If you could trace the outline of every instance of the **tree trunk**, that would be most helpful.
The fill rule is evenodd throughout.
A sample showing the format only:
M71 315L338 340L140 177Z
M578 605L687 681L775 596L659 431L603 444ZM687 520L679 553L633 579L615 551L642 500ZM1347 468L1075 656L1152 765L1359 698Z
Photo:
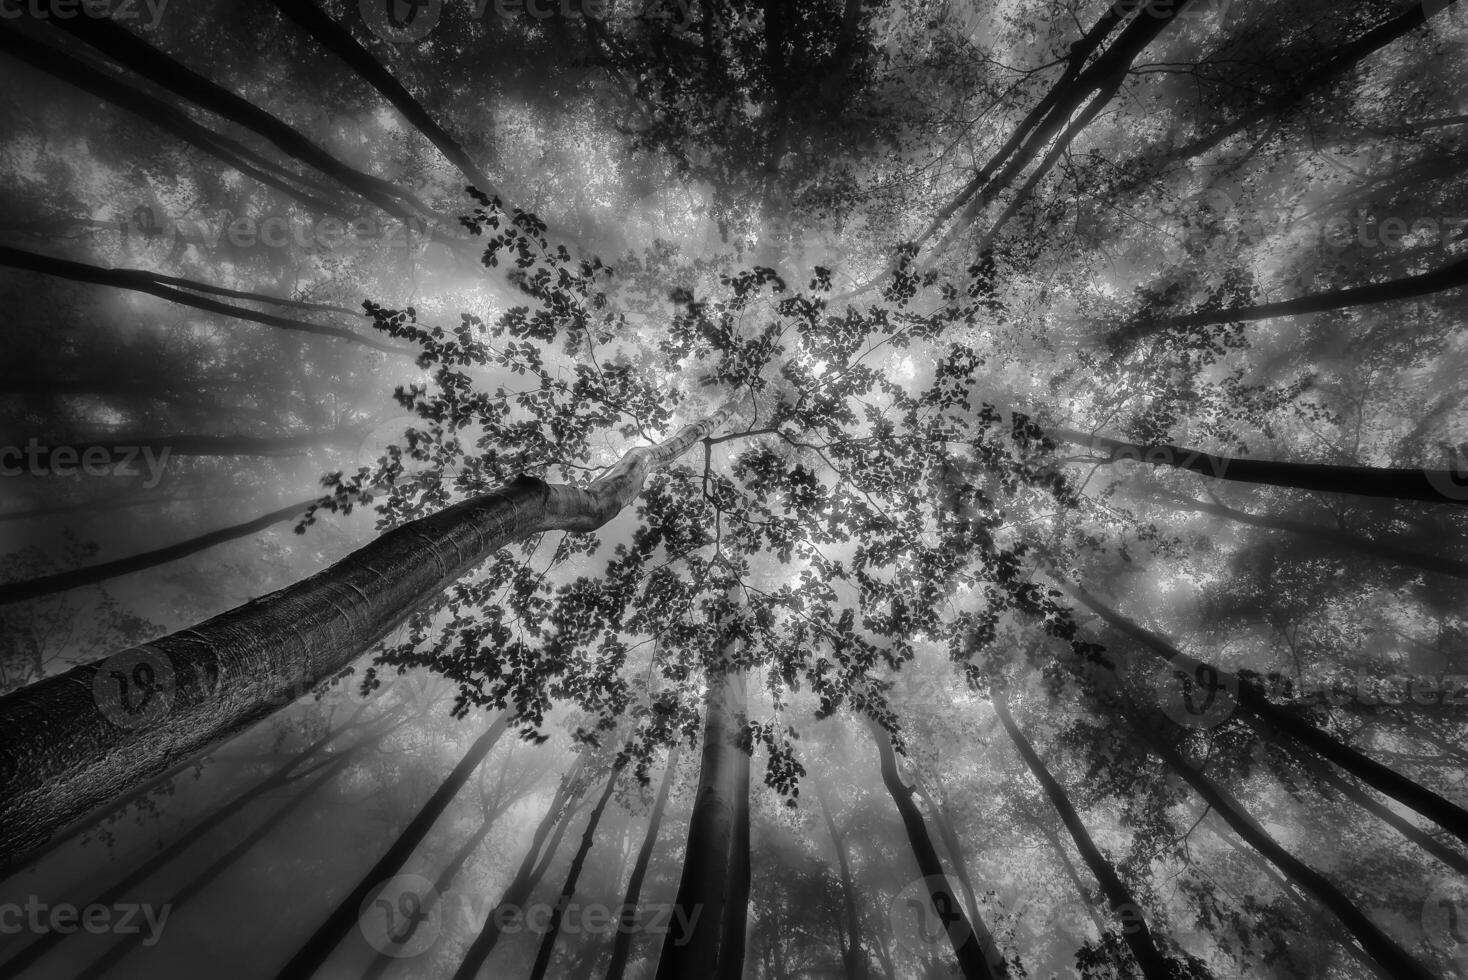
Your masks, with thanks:
M277 975L282 980L309 980L325 963L335 948L358 921L362 907L372 891L396 874L496 744L510 724L510 714L503 712L475 742L378 861L349 893L340 902Z
M386 344L343 327L311 323L221 302L186 292L163 283L152 274L142 270L124 269L107 269L43 255L7 246L0 246L0 265L37 272L74 281L103 285L145 293L191 308L282 329L338 338L387 353L397 354L410 353L407 349Z
M1218 505L1186 498L1161 497L1157 502L1174 509L1207 513L1250 526L1293 533L1407 566L1454 577L1468 579L1468 562L1424 554L1412 549L1371 539L1361 535L1325 526L1284 518L1253 514Z
M1051 439L1106 452L1105 464L1125 459L1187 470L1217 479L1306 490L1459 505L1468 505L1468 487L1454 470L1405 469L1273 461L1221 456L1167 444L1143 445L1064 428L1046 430Z
M841 881L844 909L847 922L848 946L844 967L848 980L865 980L869 973L863 938L862 920L855 886L853 881L845 837L837 825L831 811L828 791L818 773L813 770L807 774L815 790L819 806L836 854Z
M268 513L249 521L223 528L164 547L107 562L19 581L0 583L0 605L30 600L113 579L122 576L161 566L225 543L252 535L293 519L303 517L308 508L320 498L314 496Z
M656 799L650 813L648 826L627 884L622 907L622 916L615 937L610 961L604 980L623 980L631 949L635 911L639 906L642 886L654 852L663 816L676 772L681 743L675 743L670 750Z
M1060 588L1099 615L1109 624L1192 677L1215 676L1237 684L1239 707L1273 730L1312 750L1374 788L1437 823L1464 843L1468 845L1468 812L1429 789L1371 759L1305 720L1269 702L1260 688L1252 682L1230 675L1181 652L1165 640L1102 603L1084 589L1056 580Z
M579 775L581 762L564 776L544 816L534 832L531 843L516 874L489 915L454 975L453 980L474 980L501 936L499 920L502 910L511 910L520 915L550 857L555 851L573 812L573 787ZM555 833L545 850L546 860L538 862L542 848L553 829Z
M1311 894L1339 920L1394 980L1432 980L1435 976L1382 930L1327 878L1286 851L1263 828L1228 792L1205 777L1185 761L1165 738L1156 734L1145 721L1132 716L1133 726L1153 752L1192 787L1207 804L1247 843L1262 854L1289 879Z
M556 945L565 909L574 897L578 881L588 855L595 841L595 834L601 818L613 794L621 771L619 767L614 767L603 792L592 811L582 835L582 839L569 867L566 879L552 914L548 929L542 940L530 974L530 980L544 980Z
M588 487L553 485L528 477L387 532L329 568L294 585L139 648L137 653L161 680L167 708L152 724L121 730L93 694L94 683L108 668L104 658L0 697L0 862L7 862L42 843L67 821L127 792L172 764L181 755L192 755L218 743L295 699L291 696L346 667L414 611L501 548L542 530L589 532L601 527L637 496L648 473L678 457L730 418L727 407L655 447L636 447Z
M982 932L968 921L959 898L948 885L939 857L919 808L912 800L914 790L902 783L890 737L876 720L867 719L879 751L882 780L901 816L915 860L927 886L934 911L950 939L961 971L966 980L1006 980L1010 975L1005 961L986 926Z
M676 928L665 937L656 975L657 980L740 980L743 968L745 910L748 900L748 775L750 758L738 744L746 702L744 673L735 670L709 677L698 790L693 802L682 874L676 900L676 923L691 926L686 934Z
M1174 964L1158 948L1142 914L1142 907L1134 898L1113 867L1094 842L1063 788L1052 775L1012 716L1005 692L997 687L992 692L991 699L995 712L1029 769L1069 832L1080 854L1099 884L1113 915L1121 925L1120 932L1147 980L1174 980Z
M966 910L971 922L981 919L976 890L968 871L961 843L949 817L946 805L946 793L942 804L933 798L920 779L914 779L913 790L921 796L928 807L932 820L937 826L939 835L949 856L950 865L963 893ZM984 931L976 929L980 934L981 943L992 942L992 938L985 940Z
M253 787L235 796L195 824L184 834L97 895L90 904L109 906L125 897L142 882L258 799L289 784L293 780L314 770L327 767L384 737L393 726L388 726L370 734L322 765L297 773L303 764L341 732L334 730L326 733ZM66 937L66 933L53 930L44 933L3 965L3 974L16 976Z

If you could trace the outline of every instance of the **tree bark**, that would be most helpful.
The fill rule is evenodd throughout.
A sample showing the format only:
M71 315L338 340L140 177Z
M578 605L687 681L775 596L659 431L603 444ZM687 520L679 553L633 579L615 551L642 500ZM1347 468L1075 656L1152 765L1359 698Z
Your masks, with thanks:
M615 937L610 961L604 980L623 980L631 949L635 911L639 905L642 886L654 852L663 816L676 772L681 743L675 743L670 750L656 799L650 814L648 826L624 893L622 916Z
M1109 624L1162 659L1177 666L1188 676L1201 677L1200 668L1212 669L1213 675L1237 683L1238 706L1275 732L1280 733L1342 768L1362 781L1438 824L1461 841L1468 845L1468 812L1429 789L1366 756L1303 719L1269 702L1257 684L1230 675L1181 652L1160 636L1146 629L1098 600L1084 589L1056 580L1060 588L1099 615Z
M1182 469L1217 479L1306 490L1468 506L1468 487L1463 476L1451 470L1408 469L1284 462L1221 456L1193 449L1164 444L1143 445L1066 428L1048 429L1046 434L1054 440L1106 452L1105 463L1126 459Z
M592 811L582 835L582 839L569 867L566 879L552 913L547 931L543 938L530 974L530 980L544 980L552 958L566 907L574 897L579 878L595 839L595 834L601 818L613 794L621 771L620 767L614 767L603 792Z
M1345 926L1374 960L1395 980L1432 980L1436 976L1387 935L1327 878L1285 850L1262 827L1228 792L1205 777L1185 761L1165 738L1159 737L1145 721L1132 716L1133 726L1151 750L1192 787L1207 804L1246 842L1262 854L1289 879L1311 894Z
M223 528L161 548L110 561L62 572L14 582L0 583L0 605L30 600L113 579L118 577L161 566L227 542L243 538L304 515L307 509L320 498L312 497L265 514L252 520Z
M680 456L730 418L728 407L654 447L636 447L588 487L553 485L528 477L389 531L326 570L285 589L148 644L137 651L165 681L166 711L153 723L126 730L114 723L92 692L99 674L106 678L107 659L83 665L0 698L0 862L8 862L40 844L73 818L125 793L170 766L178 756L195 754L220 742L294 699L287 696L345 668L411 613L504 546L546 529L588 533L602 526L636 498L648 473Z
M407 349L386 344L343 327L317 324L233 305L188 293L164 284L153 274L142 270L124 269L106 269L0 245L0 265L37 272L69 280L108 286L145 293L191 308L282 329L342 339L386 353L399 354L410 353Z
M1121 925L1121 934L1147 980L1174 980L1174 963L1159 950L1142 914L1142 906L1136 901L1111 864L1094 842L1063 788L1050 772L1012 716L1005 692L997 686L992 693L991 699L995 712L1029 769L1069 832L1082 858L1099 884L1113 915Z
M1010 976L1006 962L992 940L992 935L985 925L982 933L969 922L959 897L949 888L939 857L919 808L912 800L913 789L902 783L890 737L876 720L867 719L878 748L883 782L899 812L916 862L928 888L933 909L949 936L961 971L966 980L1007 980ZM989 936L988 950L981 940L981 936Z
M708 677L699 783L692 807L682 875L675 902L677 923L691 924L687 935L675 928L664 941L656 975L657 980L741 980L743 968L745 910L748 903L748 775L750 758L739 745L741 718L746 709L745 675L738 670Z
M502 712L475 741L460 761L423 805L389 848L352 890L344 897L277 975L280 980L309 980L325 963L335 948L358 921L361 909L369 894L398 872L509 727L510 715Z

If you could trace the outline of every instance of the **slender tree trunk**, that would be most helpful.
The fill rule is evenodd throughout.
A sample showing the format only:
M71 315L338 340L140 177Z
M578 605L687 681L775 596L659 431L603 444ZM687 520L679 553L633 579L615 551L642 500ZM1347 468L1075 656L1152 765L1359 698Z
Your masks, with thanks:
M1052 439L1106 452L1106 464L1125 459L1187 470L1217 479L1307 490L1468 506L1468 488L1453 470L1406 469L1272 461L1221 456L1183 447L1162 444L1144 445L1063 428L1046 431Z
M1284 518L1252 514L1223 506L1186 498L1160 497L1156 501L1167 507L1210 514L1255 527L1292 533L1403 565L1454 577L1468 579L1468 562L1425 554L1416 550L1371 539L1361 535L1321 525Z
M612 797L621 771L620 767L615 766L607 781L604 791L591 812L578 849L571 862L564 885L552 913L548 929L542 940L530 974L530 980L545 980L558 937L565 910L574 897L581 872L595 840L596 831L602 816Z
M1385 933L1327 878L1292 855L1276 842L1263 828L1228 792L1208 779L1186 762L1165 738L1157 735L1145 721L1133 716L1133 726L1153 752L1194 789L1205 802L1247 843L1262 854L1290 880L1312 895L1339 920L1394 980L1432 980L1435 976L1394 940Z
M669 932L664 942L656 976L658 980L741 980L743 964L745 910L748 902L748 773L750 758L739 745L740 720L746 705L744 673L732 671L709 677L699 783L693 804L682 875L676 899L676 922L691 925L686 935L680 928Z
M107 659L81 666L0 697L0 863L12 860L42 843L73 818L127 792L168 767L182 754L193 755L224 740L294 699L287 696L343 669L414 611L501 548L542 530L589 532L601 527L637 496L648 473L677 458L724 423L731 414L727 407L655 447L637 447L588 487L552 485L528 477L387 532L321 573L193 627L152 642L137 651L163 680L167 709L153 724L122 730L93 695L94 683L105 684Z
M675 743L669 752L658 793L649 817L648 826L626 887L619 923L605 980L623 980L631 949L636 913L639 906L642 886L654 852L663 816L676 772L681 743Z
M238 794L192 826L187 832L97 895L90 904L108 906L125 897L141 883L260 798L313 771L309 769L299 772L306 761L315 755L341 732L333 730L322 736L250 789ZM2 972L6 975L17 976L66 937L67 933L53 930L44 933L4 964ZM391 729L383 726L334 758L339 759L379 740ZM316 769L332 765L334 760L328 760ZM380 726L380 719L373 727Z
M869 973L863 938L862 920L856 890L852 876L846 840L835 821L831 811L829 792L819 774L813 770L807 774L815 790L819 806L836 854L841 881L844 908L847 924L848 948L844 966L848 980L865 980Z
M1427 788L1364 755L1306 721L1268 701L1262 689L1252 682L1229 674L1183 653L1160 636L1146 629L1098 600L1083 588L1057 580L1059 588L1099 615L1109 624L1193 678L1217 677L1217 684L1237 685L1239 707L1275 732L1280 733L1337 765L1367 784L1437 823L1464 843L1468 845L1468 812Z
M949 817L945 799L942 806L932 797L920 779L914 779L913 790L920 795L928 806L932 821L937 826L940 838L950 857L950 864L962 890L966 910L971 922L981 919L976 890L969 875L961 843ZM981 930L981 943L985 941Z
M1174 980L1175 964L1159 950L1142 914L1142 907L1134 898L1113 867L1094 842L1063 788L1049 771L1030 742L1017 725L1010 711L1005 692L996 686L991 697L995 712L1021 756L1069 832L1080 854L1099 884L1113 915L1121 924L1121 933L1147 980Z
M303 517L309 507L320 498L314 496L268 513L249 521L219 529L175 544L111 561L20 581L0 583L0 605L30 600L109 580L164 565L224 543L249 536L294 519Z
M1038 818L1033 818L1032 822L1039 832L1050 845L1063 869L1074 887L1084 908L1097 931L1098 937L1106 932L1108 926L1096 911L1093 894L1084 884L1058 835Z
M325 963L335 948L358 922L361 908L371 893L398 872L508 728L511 715L502 712L479 737L379 860L340 902L277 975L280 980L309 980Z
M181 907L206 888L225 871L267 837L298 808L338 775L362 750L380 741L387 732L381 732L350 747L319 768L320 775L308 786L277 810L242 840L229 849L169 898L167 906L175 908ZM116 976L117 963L142 942L145 933L137 931L115 944L101 957L76 976L74 980L96 980L103 977Z
M579 777L580 762L577 767L563 778L544 816L534 832L531 843L516 874L487 918L479 934L471 945L452 980L474 980L501 936L500 918L502 910L521 913L549 859L556 849L573 812L573 787ZM555 833L546 849L546 861L537 861L547 837L553 829Z
M166 285L152 274L142 270L124 269L106 269L0 245L0 265L37 272L73 281L103 285L145 293L191 308L277 328L342 339L383 352L397 354L410 353L405 349L386 344L343 327L317 324L220 302Z
M1005 961L986 926L980 926L982 933L967 919L958 896L954 895L947 883L938 854L921 813L912 797L914 790L902 782L889 734L875 720L867 719L879 752L881 774L885 786L899 812L916 862L927 886L933 908L951 941L961 971L966 980L1006 980L1010 975Z
M375 89L442 153L472 185L488 196L502 196L484 172L475 164L459 142L446 132L421 103L364 47L345 29L329 16L312 0L273 0L279 10L350 67Z

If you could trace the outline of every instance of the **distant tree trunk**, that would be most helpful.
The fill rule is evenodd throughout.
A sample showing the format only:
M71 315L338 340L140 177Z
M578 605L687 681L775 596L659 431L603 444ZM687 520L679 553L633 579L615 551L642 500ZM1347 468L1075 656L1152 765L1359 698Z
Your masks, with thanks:
M325 963L335 948L358 922L362 907L372 892L397 873L500 739L510 723L510 713L501 713L479 737L383 855L308 938L277 975L280 980L309 980Z
M1109 624L1134 640L1160 658L1178 667L1185 675L1200 679L1209 675L1237 683L1239 707L1276 732L1312 750L1374 788L1437 823L1464 843L1468 843L1468 812L1424 786L1371 759L1300 717L1269 702L1261 689L1253 682L1232 676L1183 653L1160 636L1146 629L1098 600L1083 588L1056 580L1059 588L1099 615Z
M699 783L693 803L682 874L675 903L677 923L692 923L687 934L675 927L664 939L656 980L738 980L742 976L745 914L748 901L748 773L750 758L739 745L740 719L746 707L745 674L732 671L708 679Z
M454 975L454 980L474 980L501 936L500 916L503 909L521 913L549 859L556 849L573 812L574 787L579 776L580 762L577 768L564 776L532 838L531 842L516 874L487 918L479 934L471 945ZM555 834L545 849L546 861L537 861L547 837L554 828Z
M869 973L863 938L862 920L855 885L853 880L845 837L836 823L831 811L829 792L819 774L813 770L807 774L815 790L820 809L836 854L841 881L844 908L847 925L846 930L849 938L844 967L846 976L851 980L865 980Z
M1166 444L1144 445L1063 428L1046 430L1051 439L1106 452L1105 464L1125 459L1182 469L1218 479L1315 491L1462 505L1468 505L1468 489L1452 470L1409 469L1284 462L1222 456Z
M1065 792L1016 723L1009 709L1006 694L1002 688L994 687L991 698L995 712L1029 769L1069 832L1080 854L1099 884L1119 925L1122 936L1147 980L1174 980L1175 964L1159 950L1142 915L1142 906L1136 901L1111 864L1096 845Z
M1151 337L1169 330L1185 330L1200 326L1254 321L1338 310L1406 300L1445 291L1458 289L1468 285L1468 258L1432 271L1369 285L1331 290L1286 301L1248 306L1207 309L1145 321L1123 330L1118 337L1123 343Z
M148 643L141 655L167 671L168 710L153 724L122 731L93 696L94 679L108 667L104 658L0 697L0 862L8 862L37 846L72 819L136 787L186 754L193 755L245 728L292 700L288 695L343 669L414 611L501 548L544 530L587 532L598 529L636 498L648 473L675 459L730 418L728 408L684 428L661 445L635 448L587 487L552 485L528 477L394 529L316 575L194 627ZM130 678L155 693L135 672Z
M916 862L928 888L933 909L951 941L961 971L966 980L1006 980L1010 976L1007 965L986 925L970 923L959 898L949 887L939 857L919 808L912 799L914 789L902 783L890 737L876 720L867 719L880 755L880 766L883 782L899 812Z
M0 245L0 266L23 269L70 280L131 290L155 296L187 307L282 329L344 339L382 352L396 354L410 353L406 349L393 346L340 326L317 324L220 302L166 285L151 273L130 269L106 269Z
M1210 514L1250 526L1296 534L1403 565L1454 577L1468 579L1468 562L1424 554L1416 550L1368 538L1362 535L1321 525L1284 518L1252 514L1227 507L1186 498L1160 497L1156 501L1166 507Z
M1259 851L1287 877L1313 896L1339 920L1394 980L1432 980L1435 976L1383 931L1328 879L1285 850L1240 805L1228 792L1205 777L1184 760L1168 741L1154 732L1146 721L1132 717L1133 727L1154 753L1195 790L1204 801L1250 846Z
M631 948L635 911L639 906L642 886L654 852L663 816L674 779L682 743L675 743L670 749L657 795L649 817L648 826L626 887L623 900L622 917L615 935L611 957L604 980L623 980Z
M1088 916L1095 927L1099 936L1107 931L1107 924L1095 910L1093 893L1084 884L1057 833L1037 817L1032 817L1031 822L1050 845L1063 869L1074 887Z
M107 562L24 580L0 583L0 605L29 600L111 580L115 578L164 565L224 543L243 538L305 515L308 508L320 498L314 496L268 513L249 521L223 528L164 547Z
M558 937L565 910L574 897L581 872L595 840L596 831L604 811L611 799L621 772L621 768L615 766L606 783L605 789L591 812L578 849L571 862L564 885L552 913L547 931L543 937L530 974L530 980L545 980Z
M313 742L268 776L247 790L236 795L193 825L188 831L95 896L91 904L109 906L128 895L141 883L260 798L317 769L327 767L384 737L392 728L381 724L384 719L378 719L373 726L377 730L361 739L348 749L312 769L303 769L303 765L341 733L337 730L330 731ZM4 975L17 976L66 937L66 933L53 930L43 933L33 942L2 965Z
M382 64L345 29L329 16L312 0L273 0L281 12L349 66L385 98L459 170L469 183L488 196L498 196L499 192L487 176L472 160L459 142L443 129L428 111Z

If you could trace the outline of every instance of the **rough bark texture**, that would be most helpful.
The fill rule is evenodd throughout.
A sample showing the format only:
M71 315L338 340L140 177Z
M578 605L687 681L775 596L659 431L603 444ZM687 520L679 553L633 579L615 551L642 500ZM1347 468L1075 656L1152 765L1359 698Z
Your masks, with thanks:
M197 625L147 644L132 653L153 668L153 694L164 699L165 710L135 727L121 727L139 720L118 713L110 697L119 694L106 659L83 665L0 698L0 861L8 862L37 846L71 820L126 793L183 757L215 745L303 695L311 686L345 668L416 609L506 545L545 530L589 531L601 526L636 497L648 472L675 458L723 424L731 412L725 408L655 447L633 449L602 478L585 487L552 486L528 477L388 532L322 572Z
M1463 477L1450 470L1411 469L1282 462L1221 456L1193 449L1164 444L1144 445L1063 428L1046 431L1051 438L1105 453L1107 463L1125 459L1183 469L1218 479L1307 490L1468 506L1468 487Z
M1147 980L1172 980L1174 975L1172 963L1160 952L1141 914L1141 909L1110 863L1097 847L1062 787L1049 771L1027 738L1019 728L1010 712L1005 692L997 687L991 696L995 712L1034 777L1071 835L1079 853L1097 880L1113 914L1123 924L1122 935Z
M985 951L978 932L964 914L961 900L948 886L938 853L918 806L912 799L913 789L902 782L889 735L875 720L868 721L880 754L880 766L883 782L899 812L917 865L928 886L932 905L953 944L955 956L965 980L1008 980L1010 975L1003 957L996 949Z
M1371 759L1300 717L1271 703L1256 684L1213 667L1217 676L1237 685L1239 707L1256 718L1273 732L1289 738L1349 772L1367 784L1437 823L1464 843L1468 843L1468 811L1388 767ZM1061 582L1060 588L1099 615L1109 624L1159 657L1177 666L1191 676L1198 677L1202 662L1180 651L1165 640L1101 602L1084 589Z
M693 803L682 875L676 899L677 922L693 923L688 935L675 927L665 938L656 976L658 980L741 980L744 918L740 907L748 904L748 877L739 867L747 860L748 780L749 757L738 744L740 718L745 710L745 678L741 672L731 672L710 678L706 704L699 784ZM738 853L743 843L745 855Z
M397 873L508 728L511 716L502 713L476 740L462 758L382 856L352 890L344 897L280 972L278 978L310 978L326 961L334 949L358 922L360 911L370 893Z
M634 909L639 905L642 886L654 852L663 816L676 772L681 745L676 743L670 751L656 799L649 817L648 827L629 878L623 900L623 909ZM617 930L605 980L622 980L630 954L633 932L628 921Z

